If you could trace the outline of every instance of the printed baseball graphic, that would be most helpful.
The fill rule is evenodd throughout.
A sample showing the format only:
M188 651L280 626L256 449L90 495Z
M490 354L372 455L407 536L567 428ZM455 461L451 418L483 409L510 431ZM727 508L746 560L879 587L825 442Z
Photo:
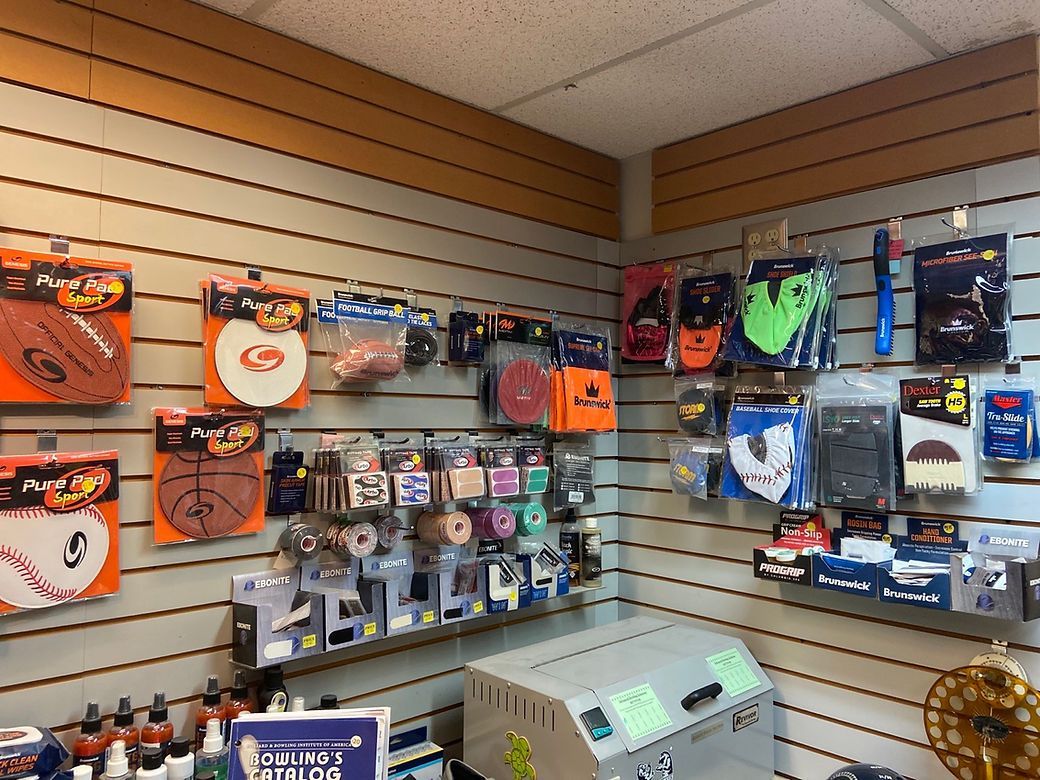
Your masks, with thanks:
M91 504L71 512L56 513L41 507L0 511L0 600L16 607L31 609L53 606L71 600L91 585L102 569L109 552L109 528L101 512Z

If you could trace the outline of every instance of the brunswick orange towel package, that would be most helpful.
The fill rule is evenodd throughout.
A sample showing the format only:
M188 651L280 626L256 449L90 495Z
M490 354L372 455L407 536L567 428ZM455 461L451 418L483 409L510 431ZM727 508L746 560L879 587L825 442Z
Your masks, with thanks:
M552 339L552 398L550 406L550 429L560 432L595 431L611 431L616 429L616 412L611 383L611 350L609 333L606 329L587 324L559 320L553 324Z

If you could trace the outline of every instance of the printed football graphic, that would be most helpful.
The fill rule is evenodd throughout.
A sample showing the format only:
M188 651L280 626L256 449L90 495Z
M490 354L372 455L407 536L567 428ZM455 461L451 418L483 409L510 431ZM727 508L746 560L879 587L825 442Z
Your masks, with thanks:
M218 376L228 392L245 405L253 407L268 407L278 405L293 395L305 379L308 359L303 340L297 330L274 332L261 329L254 322L242 319L231 319L221 330L215 342L214 361Z

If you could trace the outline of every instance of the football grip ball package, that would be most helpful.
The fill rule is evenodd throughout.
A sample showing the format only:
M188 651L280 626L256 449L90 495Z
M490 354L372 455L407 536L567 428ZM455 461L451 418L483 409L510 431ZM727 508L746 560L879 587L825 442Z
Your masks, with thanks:
M0 249L0 380L4 389L4 402L85 404L90 405L130 402L131 323L133 299L132 265L127 263Z
M405 357L407 352L408 310L399 304L371 300L356 293L335 291L333 299L318 300L316 305L319 324L324 338L333 380L332 389L345 383L410 381L405 366Z
M624 287L622 303L622 319L624 326L621 348L622 359L627 362L651 364L664 364L667 355L671 318L675 263L662 262L653 264L628 266L624 270Z

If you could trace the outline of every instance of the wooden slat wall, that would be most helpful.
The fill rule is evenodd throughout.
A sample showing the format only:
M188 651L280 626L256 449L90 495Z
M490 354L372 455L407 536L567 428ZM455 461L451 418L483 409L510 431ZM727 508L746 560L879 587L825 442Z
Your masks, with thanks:
M0 7L0 79L45 89L172 122L422 190L610 239L617 237L618 173L617 161L379 73L186 0L96 0L73 3L62 0L6 0Z
M653 232L672 231L952 171L1033 155L1040 152L1040 84L1037 37L1033 35L913 70L665 147L653 152Z
M656 437L675 428L672 380L666 373L623 367L619 452L620 578L621 615L650 614L741 637L764 666L777 688L776 753L778 771L789 777L815 780L852 761L878 761L916 779L948 776L928 747L920 706L931 683L943 671L966 663L995 637L1005 639L1032 677L1040 676L1040 623L1018 624L878 602L795 586L781 586L752 578L751 549L768 541L777 512L766 504L685 499L672 494L667 475L667 450ZM889 360L873 355L874 305L871 253L873 226L902 213L905 238L946 230L939 220L958 204L969 204L972 227L1015 223L1014 338L1023 356L1023 374L1040 376L1040 158L1033 157L786 209L792 234L810 233L810 244L824 242L841 247L839 355L847 372L869 361L901 376L919 374L913 367L913 301L907 259L896 282L897 319L894 355ZM960 517L965 534L975 521L1039 525L1040 463L1018 468L987 463L985 489L980 495L961 499L926 497L899 506L896 516ZM718 262L739 261L742 219L630 242L622 246L622 262L697 255L714 250ZM1000 367L966 366L975 378L1002 373ZM840 512L825 510L831 525L840 522Z
M308 287L314 296L326 296L346 278L358 279L365 290L415 288L421 304L434 306L446 320L453 293L479 308L500 302L519 309L544 312L548 308L604 323L616 333L618 310L618 244L108 108L9 84L0 84L0 245L47 252L49 233L68 234L74 255L132 260L136 266L132 405L92 411L77 407L10 407L0 410L0 453L33 452L36 429L57 427L60 450L117 447L121 460L121 593L114 597L0 619L0 723L39 722L71 739L86 700L97 699L107 719L122 693L131 693L142 723L153 690L165 688L179 732L186 729L206 676L215 673L229 686L230 576L268 568L284 519L273 518L259 536L156 548L151 542L151 407L201 403L202 371L197 281L213 270L242 275L246 265L259 264L267 280ZM431 724L435 738L457 752L461 735L461 668L465 661L529 642L617 619L617 435L597 437L597 503L581 513L601 516L605 533L606 587L560 599L507 618L491 617L303 661L289 667L289 689L313 702L322 692L334 692L348 704L391 704L395 724ZM371 394L328 391L327 362L317 341L312 352L313 403L306 411L269 413L269 430L290 426L301 449L314 447L321 429L455 432L482 426L476 398L477 371L440 364L416 371L412 383L370 388Z

